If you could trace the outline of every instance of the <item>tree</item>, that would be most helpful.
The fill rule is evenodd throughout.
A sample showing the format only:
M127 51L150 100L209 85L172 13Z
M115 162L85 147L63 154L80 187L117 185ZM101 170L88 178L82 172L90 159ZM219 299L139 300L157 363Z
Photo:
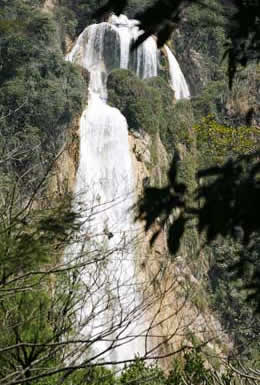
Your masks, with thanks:
M165 350L165 346L192 329L199 316L199 311L192 310L191 299L191 290L188 286L186 290L177 275L169 279L156 290L161 278L167 275L167 265L160 269L151 269L150 280L137 283L133 276L131 286L127 277L109 269L108 264L114 259L116 263L115 267L120 272L134 240L127 242L123 236L117 244L110 244L107 233L100 235L93 233L93 218L100 209L99 205L89 207L76 212L71 207L71 195L61 201L53 196L44 196L41 190L41 198L36 194L24 202L21 198L18 186L9 182L8 186L3 183L0 187L1 201L0 214L1 263L0 276L0 324L2 332L0 339L0 383L12 385L42 381L46 378L54 383L65 381L71 376L76 376L76 371L84 372L83 377L90 376L100 367L134 362L135 357L128 355L129 348L135 341L143 346L143 350L140 354L141 361L168 357L186 349L193 349L193 343L187 339L184 345L176 345L176 349ZM203 327L197 331L201 336L201 346L216 337L205 332ZM167 332L162 329L162 324L174 323L174 327ZM190 319L184 319L183 314L185 307L190 309ZM170 296L174 304L174 310L167 312ZM121 355L125 345L126 356L115 357L116 348ZM138 301L132 294L139 296L135 284L141 293ZM184 297L176 301L176 297L181 291ZM144 312L151 315L144 320L143 316Z

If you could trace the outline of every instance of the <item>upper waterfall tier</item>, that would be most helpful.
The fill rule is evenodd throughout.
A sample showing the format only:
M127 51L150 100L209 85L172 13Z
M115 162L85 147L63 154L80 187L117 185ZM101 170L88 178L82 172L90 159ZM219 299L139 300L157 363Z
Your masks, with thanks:
M112 15L109 21L116 27L120 37L120 46L121 50L120 59L120 68L130 68L142 79L150 77L157 76L158 70L158 53L156 41L153 37L150 37L143 42L135 51L131 52L131 45L139 36L142 32L138 27L139 22L136 20L132 20L128 19L126 15L120 15L119 17Z
M104 22L99 24L94 24L86 28L81 34L72 50L67 56L67 60L76 62L91 72L98 72L104 75L99 76L104 85L107 74L117 68L128 68L132 70L141 78L145 78L157 76L158 70L158 53L156 41L151 37L146 40L137 50L131 52L131 44L138 38L140 31L138 28L137 21L133 20L129 20L126 16L117 17L113 15L108 22ZM97 84L97 75L95 81L90 86L92 91L100 93Z
M76 62L91 72L91 76L90 89L105 99L106 95L105 87L107 76L113 69L120 68L131 69L139 78L143 79L159 75L158 74L159 56L155 37L152 36L147 39L136 49L131 52L131 46L136 40L142 32L139 28L137 20L130 20L124 15L116 16L113 14L107 22L92 25L86 28L81 34L71 52L68 54L67 59L71 61ZM186 98L190 97L189 89L184 76L177 61L169 47L165 46L167 52L171 82L171 85L175 92L176 99Z

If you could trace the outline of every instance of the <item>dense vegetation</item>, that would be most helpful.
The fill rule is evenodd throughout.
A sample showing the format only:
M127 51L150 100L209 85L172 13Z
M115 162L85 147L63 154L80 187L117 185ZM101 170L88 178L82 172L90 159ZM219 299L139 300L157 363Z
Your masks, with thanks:
M47 197L46 188L51 167L68 138L68 128L74 118L80 115L86 100L86 82L80 70L65 61L62 52L58 32L58 26L53 16L41 10L42 1L0 0L0 42L1 46L0 65L0 150L1 157L0 168L0 220L1 236L0 301L0 381L13 381L39 375L40 370L36 368L38 360L46 369L57 363L59 355L51 344L59 341L65 330L69 331L71 324L66 317L71 294L66 295L56 291L56 298L50 295L51 285L54 291L58 281L60 290L67 277L61 271L55 278L51 278L50 268L57 263L66 244L78 226L75 221L76 217L70 208L71 203L69 197L58 203L54 197ZM8 377L16 371L15 378Z
M136 77L132 72L125 70L115 70L110 75L108 80L109 102L120 110L126 118L127 120L130 131L136 131L142 133L146 131L153 135L159 128L162 123L162 112L163 114L161 95L157 90L144 84L144 82ZM167 90L167 83L165 87Z
M193 90L192 106L194 112L197 154L197 170L212 168L208 172L200 173L200 183L193 198L200 202L203 211L198 216L200 229L204 228L209 239L213 239L217 232L221 237L216 237L212 245L204 250L209 259L210 266L209 275L209 286L211 294L211 303L225 326L234 338L239 353L250 359L259 360L259 332L258 328L259 316L254 313L258 303L259 282L257 278L259 273L258 238L255 233L251 238L251 246L245 245L240 225L236 219L244 212L257 212L257 205L252 198L250 187L247 191L248 184L253 185L255 174L251 171L256 163L256 158L250 155L259 149L259 84L258 67L255 62L234 75L232 89L228 88L227 62L222 58L228 43L227 39L232 15L232 7L218 1L204 2L212 7L211 8L193 5L185 11L186 17L173 36L173 41ZM242 155L250 156L249 158L234 164L234 168L228 170L228 161L235 160ZM249 228L258 221L251 217L244 227ZM226 163L226 172L214 167L221 167ZM232 215L232 206L236 213ZM235 221L230 224L230 217ZM212 220L212 226L207 224ZM206 241L203 234L202 241Z
M1 172L9 176L13 173L16 180L23 177L23 185L30 189L34 189L44 176L66 140L66 129L74 117L80 114L85 100L86 88L84 79L79 70L70 64L65 62L60 48L57 30L57 25L50 15L39 10L35 1L27 2L20 0L7 1L1 1L0 27L1 31L0 84L0 124L1 136L0 140L1 162Z

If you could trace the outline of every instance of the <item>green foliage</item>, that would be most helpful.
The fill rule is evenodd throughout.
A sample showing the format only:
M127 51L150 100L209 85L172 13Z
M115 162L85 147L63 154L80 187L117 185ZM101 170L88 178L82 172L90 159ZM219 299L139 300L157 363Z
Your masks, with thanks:
M236 67L236 74L232 74L232 89L229 89L227 74L228 65L230 70L231 61L227 64L223 57L225 51L230 42L228 38L230 31L236 29L239 23L230 24L230 20L234 17L234 10L245 7L252 11L254 5L249 1L246 6L237 2L234 8L230 2L227 7L223 2L216 0L211 1L205 0L202 4L192 1L191 6L186 8L182 22L178 26L178 32L174 33L172 39L176 53L189 84L193 96L192 101L195 118L198 120L209 114L214 114L218 122L233 126L253 125L252 119L259 123L258 94L257 90L259 81L255 72L255 62L251 63L242 71L240 67ZM234 51L230 52L229 61L234 54L236 60L240 61L239 56L240 48L242 56L246 56L247 49L251 43L244 45L236 42L233 47ZM252 19L252 26L245 31L242 41L252 27L256 29L253 19L260 9L255 9L255 16L251 15ZM229 80L231 80L231 74L229 70ZM238 29L236 34L240 34Z
M260 323L260 315L255 312L255 303L246 301L248 297L252 292L252 284L260 270L259 249L259 241L251 245L250 251L242 245L238 240L227 239L223 239L215 242L212 247L205 250L209 258L210 264L208 285L211 293L211 302L221 321L232 337L235 345L234 354L251 361L253 366L255 366L254 360L259 362L260 331L259 327ZM239 239L239 229L237 229L237 236Z
M10 198L6 192L1 192L1 198L5 200L5 204L1 205L0 212L1 217L0 226L0 238L1 236L0 249L1 259L0 280L3 284L11 277L21 273L25 274L28 271L40 269L41 265L54 262L52 258L54 246L57 254L60 250L59 245L63 247L63 243L70 237L71 233L79 229L79 223L77 222L78 214L74 213L70 208L70 199L65 199L61 204L56 207L50 207L47 209L31 209L32 202L28 201L28 205L24 208L19 207L20 201L17 193L9 184Z
M219 81L210 81L202 90L200 94L192 99L192 105L196 121L198 121L203 117L209 115L215 115L218 121L222 121L225 117L225 112L224 107L226 103L228 95L228 91L227 86L224 80Z
M183 385L192 380L192 384L197 385L204 383L211 384L210 374L210 370L205 368L205 364L201 354L195 351L193 352L189 352L185 353L182 360L173 360L173 367L170 372L167 380L166 385Z
M57 204L52 200L52 207L48 201L48 209L34 207L35 202L28 197L27 205L21 204L21 197L15 188L6 182L0 189L1 196L0 217L0 253L1 257L0 270L0 326L1 330L0 341L0 378L2 379L11 374L17 367L17 378L22 379L37 375L56 365L62 349L55 346L65 334L69 332L73 319L67 315L73 302L72 291L70 291L66 273L61 273L55 277L49 271L58 261L65 246L71 239L75 231L79 231L78 217L70 208L70 199L64 199L62 203ZM56 289L55 296L53 291L57 282L63 289L62 296Z
M194 141L195 137L192 128L193 123L194 119L193 117L193 113L190 102L186 100L179 100L175 105L168 119L169 123L168 127L168 139L166 139L168 151L170 151L170 145L172 148L176 147L177 143L180 143L186 147L186 149L192 153L194 149Z
M87 26L98 21L94 16L94 12L101 6L104 1L100 0L87 0L89 1L81 0L76 1L72 0L61 0L58 9L56 9L56 17L62 29L60 32L61 34L61 40L65 40L65 34L68 34L74 40L83 30Z
M212 115L203 118L198 125L197 123L194 127L197 137L197 142L198 152L200 156L202 166L212 164L222 164L229 157L252 153L257 149L260 132L257 127L250 127L244 126L236 128L218 124Z
M127 70L115 70L109 75L108 82L108 97L109 103L118 108L127 119L129 130L140 132L146 132L153 134L159 130L162 112L162 101L161 96L158 90L152 87L147 86L143 81L139 79L131 72Z
M196 32L194 34L190 34L192 48L201 53L207 57L209 65L217 71L217 66L219 66L224 53L224 44L226 41L225 29L224 28L227 21L224 16L223 7L218 0L206 0L201 4L197 4L194 2L187 10L187 17L189 21L190 27L185 26ZM214 63L215 59L218 61Z
M225 78L218 80L211 80L205 85L199 94L192 98L192 105L196 122L198 122L204 117L208 115L214 115L217 122L223 124L234 127L259 125L259 110L257 106L259 101L258 98L259 96L257 90L259 86L260 82L258 78L256 65L251 65L237 74L233 80L233 85L232 90L229 90L227 82Z
M214 385L217 377L221 384L229 385L234 384L240 384L240 382L231 381L236 378L226 370L220 374L213 368L209 368L207 363L200 352L195 349L182 355L178 355L173 358L168 373L163 372L159 367L154 364L150 364L137 358L135 362L125 367L120 371L107 368L101 366L97 367L82 369L73 372L68 378L64 377L62 383L66 384L83 385L97 385L101 384L108 385L141 385L145 384L154 385L183 385L190 384L199 385L203 384L208 385ZM50 378L50 384L54 384ZM121 373L116 376L115 373Z
M106 385L119 385L119 381L116 377L113 369L108 368L101 366L95 366L84 369L80 369L73 372L63 383L66 385L74 384L75 385L101 385L99 384Z
M9 296L8 300L2 298L0 304L0 322L2 332L0 338L0 343L1 347L5 347L22 344L20 348L7 350L4 354L0 354L0 379L12 371L13 366L19 365L23 368L25 377L31 375L30 368L32 362L46 353L47 349L40 345L53 340L54 330L49 320L49 314L51 307L51 302L45 289L35 283L35 286L30 290L25 290ZM48 359L44 359L46 365L54 364L55 358L50 349ZM34 346L36 342L39 346ZM34 370L34 374L38 373ZM31 285L34 285L32 280Z
M215 384L216 378L216 370L208 367L208 365L200 352L194 349L193 351L188 351L182 355L181 354L173 357L169 372L166 374L161 369L154 365L149 365L143 361L137 359L135 363L124 369L118 381L118 385L127 385L128 384L139 385L147 383L153 385L184 385L188 384L199 385L204 384L211 385ZM219 377L220 383L228 385L232 383L233 376L227 372L223 372Z
M115 70L109 75L108 82L108 99L111 104L119 109L127 119L129 130L140 132L147 132L151 134L158 132L167 150L171 153L177 146L180 143L186 146L189 151L193 146L193 136L191 131L193 116L190 101L179 101L174 106L174 94L172 90L169 86L163 79L158 77L145 80L145 81L138 79L132 72L125 70Z
M174 104L174 92L162 78L156 77L158 78L147 79L145 82L150 86L159 91L161 99L161 108L162 112L160 116L160 137L168 152L172 153L180 143L186 146L187 150L191 150L193 145L193 136L191 130L193 119L193 114L190 102L186 100L180 100Z
M229 125L235 126L248 125L248 126L257 125L259 126L260 118L260 111L258 107L259 103L259 93L258 91L260 83L260 79L258 73L259 70L257 65L252 64L237 73L233 80L233 84L232 89L229 93L226 105L226 112L225 117Z
M29 168L38 166L34 176L30 172L31 180L26 179L27 188L34 188L44 175L63 144L66 136L66 128L71 122L74 116L79 114L82 110L86 92L85 82L78 69L70 64L65 62L59 49L56 30L56 25L53 19L48 15L20 0L17 0L6 5L1 11L1 18L6 19L10 18L13 22L12 27L6 29L2 35L0 66L0 127L1 131L0 146L1 157L4 161L2 165L3 172L13 172L19 177L26 174ZM21 24L22 28L17 28L16 24Z
M165 375L161 369L154 365L148 366L144 361L137 359L135 363L124 369L124 370L120 377L119 382L120 385L126 385L130 383L134 385L140 385L144 383L148 383L151 385L165 385Z
M66 47L66 37L68 36L72 38L73 39L77 37L76 30L77 24L78 26L78 21L76 17L75 18L75 13L70 9L64 6L60 5L60 6L55 8L54 12L55 16L55 20L57 21L58 30L57 28L58 33L60 46L61 46L64 53L65 55Z

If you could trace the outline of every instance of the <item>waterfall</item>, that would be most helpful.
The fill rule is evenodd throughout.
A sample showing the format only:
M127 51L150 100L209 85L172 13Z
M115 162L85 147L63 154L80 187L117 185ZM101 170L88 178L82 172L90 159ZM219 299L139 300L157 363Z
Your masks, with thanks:
M126 120L119 110L108 105L106 83L108 75L114 68L130 68L141 78L157 76L158 64L158 52L155 39L151 36L134 52L130 51L131 44L140 34L137 22L122 15L120 17L112 16L109 21L89 26L82 32L66 60L78 63L90 72L88 105L80 118L80 150L79 165L76 179L74 207L89 213L84 218L80 237L89 240L84 244L75 245L73 250L74 256L82 251L86 253L85 260L89 265L81 271L82 285L85 289L84 298L86 304L78 316L78 324L82 334L94 342L94 356L120 361L134 358L136 354L143 355L147 346L146 325L140 292L142 288L136 276L136 270L134 244L136 230L129 211L134 202L134 180L128 141L128 129ZM91 258L96 262L91 264Z
M116 15L112 15L110 19L110 21L113 25L117 26L117 30L119 34L120 38L120 68L128 69L130 51L130 47L133 37L134 30L136 26L136 25L135 21L130 20L124 15L120 15L118 18Z
M178 63L175 57L171 51L168 46L164 45L167 53L169 65L169 69L171 82L171 85L175 93L176 100L183 99L188 99L190 98L190 94L189 89L184 76Z
M145 329L140 295L137 289L138 284L136 274L135 254L133 246L135 231L129 208L133 205L134 180L128 141L128 129L126 120L118 109L110 107L106 101L107 97L106 82L109 72L114 68L127 68L130 55L130 45L136 30L135 23L129 23L130 27L121 23L128 20L121 17L120 25L116 25L119 20L115 20L110 23L103 23L91 25L84 30L66 60L78 62L90 72L89 101L80 121L80 157L75 189L75 205L89 213L91 210L91 224L87 219L82 229L90 240L87 244L88 254L100 256L105 254L105 259L82 270L81 275L83 283L87 288L86 293L88 299L78 318L79 328L82 334L94 339L99 336L94 345L94 355L102 356L102 360L107 358L118 361L132 359L138 354L144 355L144 337L138 337ZM144 72L151 74L151 62L143 55L144 62L142 66ZM75 247L74 253L78 252L81 247ZM158 49L154 47L153 59ZM145 54L149 55L148 47Z
M139 37L142 32L138 27L138 21L129 19L124 15L120 15L119 17L112 15L110 19L111 24L116 27L119 35L120 41L120 68L130 68L135 72L137 76L143 79L155 76L157 76L158 70L158 58L157 45L155 39L152 37L150 37L143 42L135 51L130 53L131 44Z
M92 239L92 244L88 243L90 250L94 250L101 262L88 267L83 272L82 278L93 294L91 300L92 306L87 305L83 313L83 323L88 319L92 319L91 323L85 328L84 334L98 335L102 336L94 346L99 355L111 347L108 339L115 340L120 336L119 343L123 345L108 352L109 359L118 361L133 358L136 353L143 354L143 347L139 339L133 339L132 335L141 330L137 323L141 315L138 310L134 253L131 243L134 235L133 226L129 210L133 202L133 191L134 187L131 160L128 145L128 135L127 122L119 110L108 106L101 96L90 89L89 102L87 109L83 113L80 123L80 160L75 191L75 196L85 205L85 209L93 210L91 214L91 224L87 223L85 230L88 234L88 238ZM132 317L131 324L127 327L130 316ZM98 268L98 282L95 272ZM102 359L106 356L104 352Z

